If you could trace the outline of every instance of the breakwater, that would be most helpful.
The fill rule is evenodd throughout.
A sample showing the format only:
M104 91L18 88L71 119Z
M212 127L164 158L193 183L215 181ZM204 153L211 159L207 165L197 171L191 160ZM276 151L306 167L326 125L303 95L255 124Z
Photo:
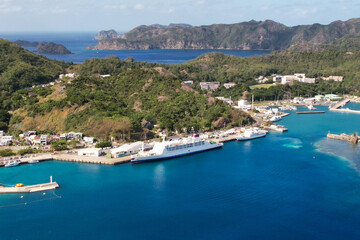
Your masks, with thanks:
M347 141L351 143L356 144L359 142L359 136L358 138L357 134L348 135L344 133L337 135L339 134L334 134L328 133L327 136L327 138L338 140L345 141Z

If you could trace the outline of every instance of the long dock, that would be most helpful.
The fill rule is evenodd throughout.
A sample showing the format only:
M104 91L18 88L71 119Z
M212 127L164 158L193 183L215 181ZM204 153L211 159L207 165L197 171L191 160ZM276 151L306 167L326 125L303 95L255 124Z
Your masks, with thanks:
M118 158L95 157L87 156L81 156L74 154L55 154L51 156L54 160L61 161L73 162L88 163L97 164L114 165L123 163L130 162L131 158L131 156L127 156Z
M330 109L331 111L342 112L349 113L353 113L360 114L360 111L358 110L352 110L347 108L345 109Z
M48 183L40 184L24 186L20 187L7 187L1 186L0 189L0 193L29 193L42 191L51 190L58 188L60 186L55 182L50 182Z
M23 158L17 157L10 157L0 161L0 166L4 166L7 162L16 160L20 160L21 164L28 163L32 160L36 160L40 162L43 161L53 160L60 161L72 162L87 163L98 164L111 165L115 165L123 163L130 162L132 156L128 156L117 158L96 157L86 156L81 156L74 154L70 154L62 153L60 154L42 154L34 155L30 157Z
M340 101L333 106L332 106L328 109L332 110L339 109L337 108L344 107L349 101L350 103L350 99L345 99L341 101Z
M305 111L301 112L296 112L296 114L316 114L325 113L325 111Z

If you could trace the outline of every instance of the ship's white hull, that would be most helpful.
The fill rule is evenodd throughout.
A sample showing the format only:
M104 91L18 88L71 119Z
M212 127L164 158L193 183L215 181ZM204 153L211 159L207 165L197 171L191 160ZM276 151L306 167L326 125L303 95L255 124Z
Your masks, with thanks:
M265 137L266 135L266 133L262 133L252 136L248 137L244 136L240 136L235 139L238 141L242 141L255 139Z
M201 146L194 148L190 148L171 152L167 152L160 155L140 156L135 156L131 161L131 163L137 163L151 161L155 161L162 160L179 157L183 156L202 152L222 147L224 145L221 143L215 143L209 145Z

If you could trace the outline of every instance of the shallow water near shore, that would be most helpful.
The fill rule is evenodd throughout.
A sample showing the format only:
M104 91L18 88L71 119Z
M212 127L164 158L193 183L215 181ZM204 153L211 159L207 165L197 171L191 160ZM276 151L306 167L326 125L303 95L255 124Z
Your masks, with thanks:
M360 239L360 175L356 163L359 159L358 150L345 142L326 140L327 131L335 133L351 133L359 130L360 115L356 114L329 112L324 114L300 115L292 113L278 123L290 128L287 133L270 132L265 138L242 142L229 142L221 149L164 161L132 165L126 164L111 166L50 161L32 165L23 165L12 168L0 168L0 182L7 184L23 183L32 184L48 181L51 174L61 187L56 190L33 194L9 194L0 196L0 223L1 239ZM328 110L317 106L318 110ZM341 151L346 152L344 157Z

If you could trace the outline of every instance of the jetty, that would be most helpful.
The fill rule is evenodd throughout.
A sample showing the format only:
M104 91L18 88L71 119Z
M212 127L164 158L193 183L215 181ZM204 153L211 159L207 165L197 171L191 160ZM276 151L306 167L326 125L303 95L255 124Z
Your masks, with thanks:
M327 135L327 138L332 139L344 141L347 141L354 144L357 144L359 141L360 140L357 134L354 134L348 135L344 133L340 134L341 135L335 134L331 134L330 131Z
M296 114L316 114L325 113L325 111L305 111L301 112L296 112Z
M115 165L132 161L131 160L131 156L127 156L116 158L108 158L104 156L101 157L83 156L78 155L74 154L56 154L52 155L53 160L70 162L88 163L95 164L114 165Z
M349 113L353 113L360 114L360 111L358 110L354 110L347 108L343 109L329 109L332 111L342 112Z
M52 181L52 177L50 177L50 182L48 183L38 184L34 185L30 185L16 184L15 186L11 187L0 186L0 193L29 193L43 191L52 190L58 188L59 186L57 183Z
M338 102L332 106L329 107L330 110L340 109L338 108L343 107L349 102L350 102L350 99L345 99L343 100L342 100Z

